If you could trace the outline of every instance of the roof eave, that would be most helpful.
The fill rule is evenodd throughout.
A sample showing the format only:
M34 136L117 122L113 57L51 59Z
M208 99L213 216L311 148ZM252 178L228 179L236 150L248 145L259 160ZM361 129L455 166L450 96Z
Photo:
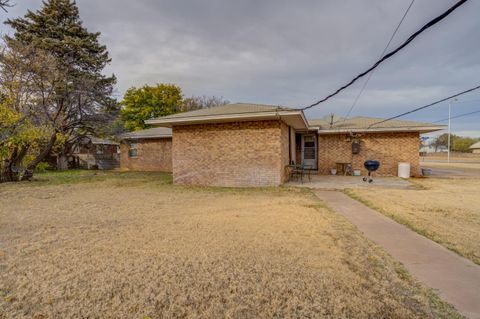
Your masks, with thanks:
M409 127L387 128L363 128L341 129L330 129L326 130L318 129L318 134L329 134L350 133L377 133L400 132L411 132L428 133L437 131L442 130L446 128L446 126L423 126L421 127Z
M92 140L92 144L95 145L117 145L118 147L119 143L115 142L93 142Z
M289 125L295 128L307 128L308 124L302 110L294 111L283 111L261 112L242 114L237 113L235 114L213 115L189 117L165 118L152 119L145 121L146 124L164 127L171 127L177 125L184 125L208 123L217 123L239 121L247 121L252 120L256 121L261 120L270 120L281 119ZM294 120L294 117L299 117L299 120Z
M122 136L121 139L124 140L130 140L147 139L164 138L172 138L172 135L146 135L144 136Z

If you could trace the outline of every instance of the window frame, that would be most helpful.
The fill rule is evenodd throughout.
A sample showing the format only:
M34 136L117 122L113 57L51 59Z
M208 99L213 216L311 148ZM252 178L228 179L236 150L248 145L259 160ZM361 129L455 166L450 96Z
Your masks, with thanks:
M132 143L131 141L128 145L129 146L128 153L128 157L131 158L137 158L138 156L138 143L136 142Z
M99 144L95 145L95 154L98 155L103 155L105 154L106 146L102 144Z

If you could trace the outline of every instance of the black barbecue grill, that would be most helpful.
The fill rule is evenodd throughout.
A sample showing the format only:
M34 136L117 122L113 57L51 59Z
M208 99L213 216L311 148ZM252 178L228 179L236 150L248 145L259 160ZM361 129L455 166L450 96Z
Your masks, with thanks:
M373 182L372 173L373 172L377 170L380 166L380 162L376 160L368 160L364 162L364 166L367 170L368 171L368 175L362 179L364 180L362 181L371 183Z

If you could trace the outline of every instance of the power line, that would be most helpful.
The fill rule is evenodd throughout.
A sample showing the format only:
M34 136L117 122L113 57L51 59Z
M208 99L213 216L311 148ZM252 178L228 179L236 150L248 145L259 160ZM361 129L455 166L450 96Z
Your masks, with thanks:
M470 115L477 114L475 113L480 113L480 110L476 110L478 111L475 111L467 113L461 114L456 116L450 117L450 119L454 119L464 117ZM433 123L437 123L449 120L449 118L446 118L444 119L432 122Z
M379 60L375 64L365 71L358 75L349 82L332 93L324 98L302 109L303 110L309 109L317 105L326 101L336 95L350 86L354 83L359 79L369 73L380 65L381 63L390 58L405 47L411 42L418 36L422 33L442 20L463 4L469 0L460 0L454 5L443 13L430 21L424 25L421 29L412 34L407 40L398 47L384 56Z
M394 119L416 112L422 110L440 103L451 99L470 92L480 89L480 85L477 86L472 88L455 94L437 101L418 108L408 111L392 117L386 119L381 121L376 122L368 126L367 130L368 129L375 125L377 125Z
M410 4L403 15L400 21L396 27L387 44L383 50L379 57L381 58L386 52L396 34L411 8L415 0L412 0ZM352 104L343 121L345 122L350 115L357 103L359 99L366 87L369 81L373 75L375 71L376 70L372 70L369 74L361 89L354 100Z

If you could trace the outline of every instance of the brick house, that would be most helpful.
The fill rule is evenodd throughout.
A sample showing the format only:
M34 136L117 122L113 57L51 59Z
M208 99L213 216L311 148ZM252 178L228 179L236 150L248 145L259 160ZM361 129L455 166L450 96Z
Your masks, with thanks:
M127 133L122 136L122 140L120 146L120 168L123 170L146 171L153 171L172 172L172 131L170 128L158 127L149 129Z
M378 159L381 163L378 175L396 175L399 162L410 162L412 175L419 175L419 134L443 129L443 126L410 121L391 121L368 127L381 119L359 117L346 120L330 121L324 119L307 121L302 111L297 109L266 105L237 103L233 104L171 115L146 121L147 123L159 127L152 130L149 138L134 137L136 135L149 134L148 130L136 132L122 143L121 167L138 170L166 170L171 167L174 183L188 185L233 186L274 186L283 184L287 178L287 165L293 163L303 163L319 174L330 174L330 170L336 167L337 163L350 163L353 169L359 169L364 173L363 162L368 159ZM165 133L171 128L171 137L157 137L161 129ZM166 155L171 148L171 156ZM129 152L137 155L128 156Z

